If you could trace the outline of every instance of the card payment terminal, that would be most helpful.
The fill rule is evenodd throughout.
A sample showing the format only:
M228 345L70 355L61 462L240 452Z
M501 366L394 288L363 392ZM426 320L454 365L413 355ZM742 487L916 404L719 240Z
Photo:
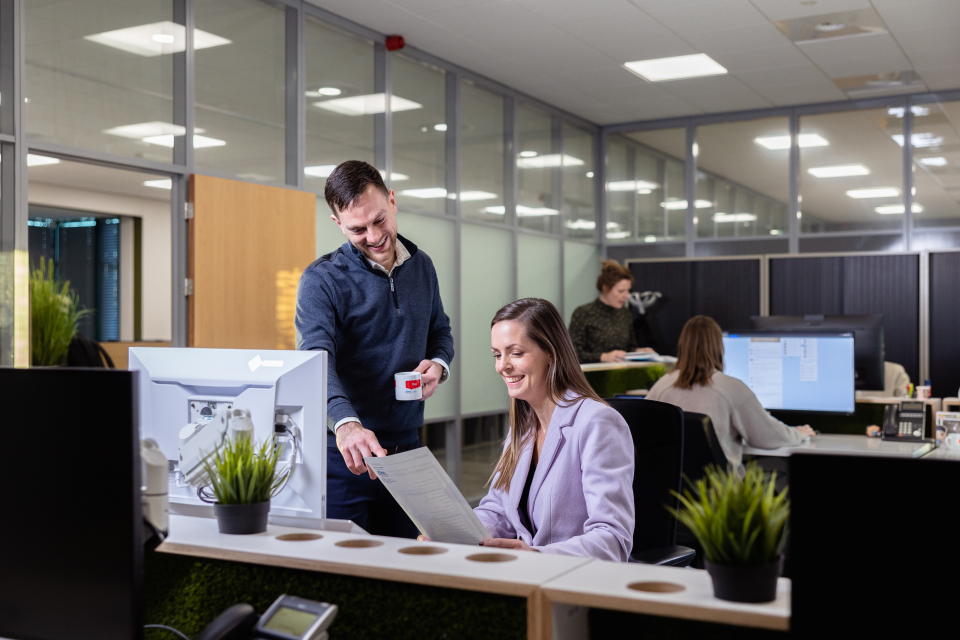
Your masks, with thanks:
M331 625L338 611L337 605L318 602L288 595L281 595L260 618L253 631L253 637L268 640L324 640L327 636L326 629Z

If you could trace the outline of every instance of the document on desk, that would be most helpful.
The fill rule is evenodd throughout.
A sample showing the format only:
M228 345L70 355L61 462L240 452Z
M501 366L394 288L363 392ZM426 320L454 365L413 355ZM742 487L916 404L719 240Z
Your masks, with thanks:
M384 485L422 533L433 541L477 545L483 540L491 537L484 526L428 448L423 447L414 450L384 457L364 457L365 464L375 472Z

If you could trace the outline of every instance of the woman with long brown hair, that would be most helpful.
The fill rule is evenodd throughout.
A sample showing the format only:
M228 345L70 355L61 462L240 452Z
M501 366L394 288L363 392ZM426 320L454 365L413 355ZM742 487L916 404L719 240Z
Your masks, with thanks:
M659 379L648 393L647 398L673 404L686 411L704 414L710 417L718 439L730 466L735 469L742 468L743 445L766 449L797 445L815 433L808 425L792 428L773 417L764 409L751 389L741 381L723 373L724 348L721 328L712 318L701 315L692 318L684 325L678 344L678 359L674 371Z
M590 387L580 368L571 339L556 308L546 300L529 298L510 303L498 311L491 324L491 344L497 373L503 378L510 396L510 432L501 458L491 478L492 487L475 511L492 536L483 546L530 550L627 562L631 550L635 515L632 487L635 460L632 439L627 425L619 413L604 403Z

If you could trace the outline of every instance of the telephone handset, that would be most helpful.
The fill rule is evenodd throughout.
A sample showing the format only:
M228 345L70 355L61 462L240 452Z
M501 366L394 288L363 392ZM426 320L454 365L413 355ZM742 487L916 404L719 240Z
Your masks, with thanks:
M925 403L921 401L902 401L899 405L895 404L885 405L883 427L883 439L906 441L922 441L925 433Z

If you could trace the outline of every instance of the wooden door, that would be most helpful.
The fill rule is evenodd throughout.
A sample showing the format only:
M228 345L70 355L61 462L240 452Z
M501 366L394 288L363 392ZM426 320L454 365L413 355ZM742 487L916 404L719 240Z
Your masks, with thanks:
M285 349L295 349L294 323L297 283L302 272L315 258L315 194L301 191L193 174L190 183L190 200L194 208L194 217L189 222L189 276L194 282L193 294L189 298L189 343L190 347Z

